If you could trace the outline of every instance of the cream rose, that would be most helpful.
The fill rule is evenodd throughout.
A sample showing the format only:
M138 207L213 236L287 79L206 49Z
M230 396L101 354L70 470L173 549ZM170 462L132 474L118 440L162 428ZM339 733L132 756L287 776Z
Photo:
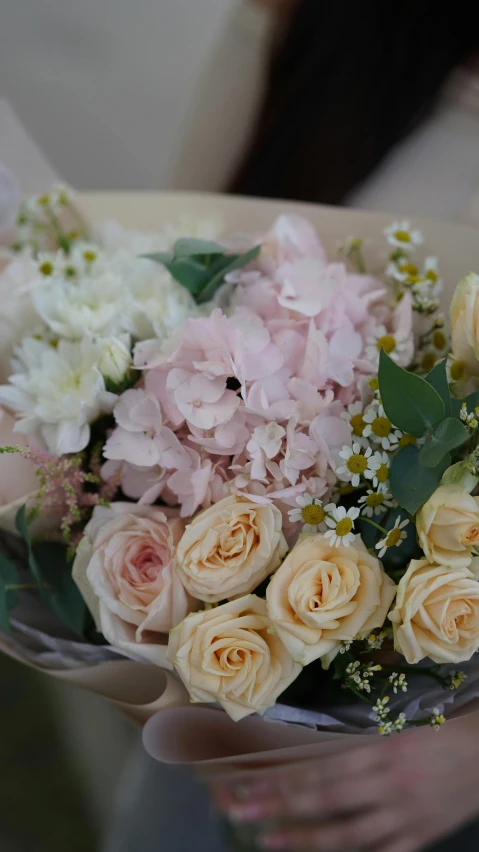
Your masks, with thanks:
M174 566L175 549L185 526L178 517L168 517L162 509L118 501L108 508L96 507L78 549L73 568L73 576L100 630L111 644L135 655L141 656L158 665L165 665L168 630L182 621L193 606L193 602L182 585Z
M479 543L479 498L473 497L460 485L449 484L440 486L419 510L416 517L416 524L419 541L429 561L457 568L469 566L472 556L472 548Z
M188 526L178 546L176 558L180 579L191 595L206 602L214 602L240 596L252 591L270 574L278 567L287 547L282 531L282 516L278 508L270 504L259 504L243 496L230 495L196 516Z
M332 547L321 533L300 540L289 554L272 579L267 589L268 614L280 638L295 660L303 666L323 657L323 665L328 666L339 650L342 641L352 641L357 634L364 635L383 624L395 594L395 584L384 572L378 559L369 554L362 542L356 538L354 546Z
M170 633L168 657L188 690L193 702L218 702L235 721L256 712L261 714L274 704L279 696L301 671L301 667L295 663L280 640L272 632L265 601L254 595L248 595L223 605L189 615L181 624Z
M452 330L452 348L455 360L463 362L468 374L479 375L479 275L471 273L460 281L456 288L450 307L450 314Z
M479 647L479 584L476 570L477 560L473 560L472 568L452 569L423 560L412 560L398 587L396 606L389 616L393 623L396 650L403 654L409 664L416 664L426 656L436 663L460 663L469 660Z

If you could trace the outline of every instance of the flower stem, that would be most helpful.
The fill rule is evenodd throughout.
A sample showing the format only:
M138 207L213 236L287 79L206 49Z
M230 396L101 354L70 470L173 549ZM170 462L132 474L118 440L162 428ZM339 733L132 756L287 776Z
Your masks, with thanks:
M368 523L377 529L386 536L389 532L382 526L363 515L362 517L361 515L361 521Z

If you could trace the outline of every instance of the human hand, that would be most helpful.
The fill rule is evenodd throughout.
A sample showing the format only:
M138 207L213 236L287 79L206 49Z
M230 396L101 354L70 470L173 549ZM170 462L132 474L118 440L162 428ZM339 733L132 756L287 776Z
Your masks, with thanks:
M479 813L479 713L445 725L438 733L429 728L422 728L321 759L283 767L241 778L235 782L218 784L213 790L218 806L236 821L261 824L270 819L277 827L261 837L262 848L274 850L336 852L357 848L365 852L416 852L457 828Z

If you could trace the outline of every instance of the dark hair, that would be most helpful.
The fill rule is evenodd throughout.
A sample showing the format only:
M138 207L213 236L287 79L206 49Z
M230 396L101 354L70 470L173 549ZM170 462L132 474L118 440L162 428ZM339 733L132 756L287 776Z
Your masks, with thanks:
M437 95L449 72L479 45L479 4L466 0L441 5L435 0L403 0L396 2L373 0L300 0L281 46L272 59L265 97L250 149L230 186L231 191L243 194L288 198L339 204L351 190L365 179L394 145L411 131L433 107Z

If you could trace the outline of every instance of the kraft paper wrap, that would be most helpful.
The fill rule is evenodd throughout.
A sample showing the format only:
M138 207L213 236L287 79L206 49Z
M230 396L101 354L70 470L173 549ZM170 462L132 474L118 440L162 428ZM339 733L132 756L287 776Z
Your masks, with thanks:
M301 725L251 718L235 723L216 708L190 705L186 691L173 675L151 665L129 660L117 660L65 671L54 670L28 663L39 670L103 696L133 720L141 724L148 722L144 730L145 746L152 756L165 762L193 764L204 772L228 772L262 767L280 762L304 759L360 744L369 734L320 732ZM110 194L91 194L79 195L78 204L85 218L92 223L113 219L132 229L154 231L171 221L188 217L215 219L227 233L249 233L268 229L275 217L282 213L295 213L306 216L316 227L330 257L334 257L339 243L351 236L361 237L368 241L364 251L373 264L371 270L384 268L386 249L381 230L395 218L390 214L335 208L301 203L240 198L211 194L172 193ZM443 306L446 310L456 282L471 270L479 271L479 240L477 230L471 227L415 218L413 224L423 231L426 243L425 254L439 256L444 283ZM0 508L0 528L11 528L16 506ZM21 656L2 642L0 649L24 662Z

